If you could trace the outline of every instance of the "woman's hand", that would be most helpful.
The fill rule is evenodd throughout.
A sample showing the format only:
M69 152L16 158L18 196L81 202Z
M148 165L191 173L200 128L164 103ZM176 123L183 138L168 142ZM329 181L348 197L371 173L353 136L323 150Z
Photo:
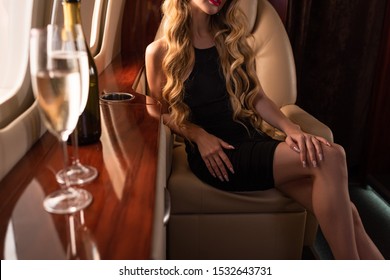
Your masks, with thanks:
M317 136L312 135L304 132L299 129L294 129L293 131L286 133L287 135L285 141L291 149L300 154L300 157L303 167L307 167L309 162L310 162L313 167L317 167L319 163L323 160L324 156L321 144L324 144L328 146L331 146L329 142L325 138Z
M200 154L206 165L209 171L214 177L218 177L222 181L229 181L229 178L227 170L228 168L233 174L234 172L233 167L229 159L223 149L234 149L234 147L215 136L208 133L202 129L197 136L195 141L198 147Z

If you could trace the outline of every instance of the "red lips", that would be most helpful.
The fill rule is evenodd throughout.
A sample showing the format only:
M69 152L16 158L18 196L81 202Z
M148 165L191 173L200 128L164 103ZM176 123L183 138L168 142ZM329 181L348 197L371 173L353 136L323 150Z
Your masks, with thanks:
M210 2L211 3L216 6L222 5L221 4L221 0L209 0Z

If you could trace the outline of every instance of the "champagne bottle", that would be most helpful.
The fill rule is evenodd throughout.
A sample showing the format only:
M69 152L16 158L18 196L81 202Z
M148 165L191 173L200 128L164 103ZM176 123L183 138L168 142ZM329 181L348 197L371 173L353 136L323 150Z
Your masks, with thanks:
M91 144L99 141L101 134L99 99L98 74L97 68L89 48L89 45L86 41L86 46L89 65L89 91L87 104L82 114L80 115L76 129L77 129L78 143L81 145ZM81 24L81 14L80 10L81 0L63 0L64 22L65 26L71 28L78 24Z

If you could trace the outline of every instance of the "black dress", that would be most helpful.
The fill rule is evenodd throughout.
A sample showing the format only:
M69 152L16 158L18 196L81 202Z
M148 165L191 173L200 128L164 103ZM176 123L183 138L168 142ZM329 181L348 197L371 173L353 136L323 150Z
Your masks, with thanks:
M190 108L191 112L190 117L190 121L235 147L234 151L226 148L225 152L229 158L233 166L235 173L233 174L229 171L229 182L221 182L218 178L214 178L210 173L201 157L196 144L186 143L187 160L191 169L196 176L205 182L215 187L229 191L244 191L263 190L268 189L274 186L273 169L273 158L276 147L280 142L273 139L263 133L256 131L248 122L246 128L241 124L233 121L233 112L225 84L225 80L220 65L219 56L216 47L206 49L195 49L195 62L193 70L189 77L185 82L185 90L184 101Z

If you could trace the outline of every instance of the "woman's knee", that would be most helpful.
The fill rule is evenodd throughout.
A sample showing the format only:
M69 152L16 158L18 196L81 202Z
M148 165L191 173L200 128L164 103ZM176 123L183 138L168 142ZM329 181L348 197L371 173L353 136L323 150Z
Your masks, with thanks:
M349 186L346 183L348 179L348 174L346 160L346 155L345 151L343 147L337 144L332 144L331 147L326 146L323 148L324 156L323 163L319 166L323 167L319 169L312 169L315 175L321 176L325 176L328 180L332 179L339 183L342 182L344 187L346 188ZM341 184L334 184L335 186Z
M344 149L341 145L337 144L332 144L332 146L331 147L327 147L325 151L325 160L333 161L337 163L345 163L346 161L346 154Z
M346 154L344 148L340 145L336 144L332 144L332 146L330 147L326 147L324 150L324 157L323 164L325 165L326 169L333 173L337 173L341 176L346 177L348 172L347 171Z

